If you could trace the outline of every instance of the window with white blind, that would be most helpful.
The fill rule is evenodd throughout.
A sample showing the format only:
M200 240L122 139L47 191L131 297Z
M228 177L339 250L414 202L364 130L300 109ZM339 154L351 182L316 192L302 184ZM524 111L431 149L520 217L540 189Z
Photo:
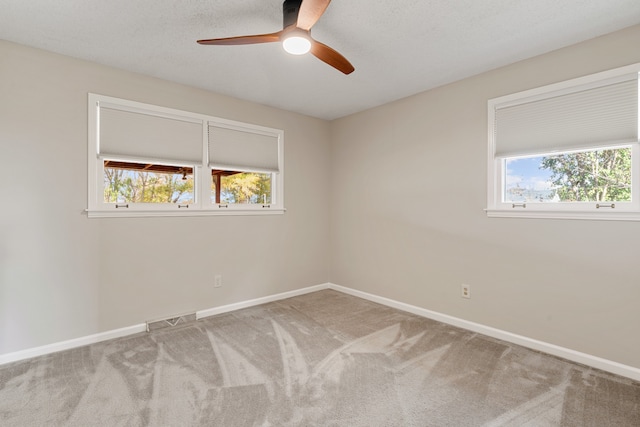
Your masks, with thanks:
M617 69L490 100L488 104L489 128L488 191L487 215L508 217L640 220L640 156L638 140L638 75L640 63Z
M217 121L209 121L208 126L208 166L211 171L212 179L212 191L210 196L211 202L220 209L236 209L248 206L258 206L262 209L269 209L273 206L278 206L281 196L277 189L282 187L277 183L281 176L282 151L280 147L281 135L267 129L259 129L252 127L240 126Z
M283 188L283 131L219 118L89 93L89 144L88 151L89 189L88 216L93 217L116 216L159 216L284 213Z

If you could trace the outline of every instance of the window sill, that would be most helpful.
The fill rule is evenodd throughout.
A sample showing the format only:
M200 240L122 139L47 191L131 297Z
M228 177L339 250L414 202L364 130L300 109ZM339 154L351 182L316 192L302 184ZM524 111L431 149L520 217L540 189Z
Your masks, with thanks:
M237 208L225 210L173 210L169 211L165 210L142 210L138 209L122 210L84 210L87 214L88 218L121 218L144 217L190 217L213 216L244 216L267 215L278 215L286 213L286 209L282 208L271 208L262 210L254 209L242 209Z
M626 221L640 221L640 212L634 211L619 211L615 212L609 211L602 211L598 212L588 211L569 211L535 210L515 210L485 209L487 217L496 218L518 218L541 219L558 219L581 220L603 220Z

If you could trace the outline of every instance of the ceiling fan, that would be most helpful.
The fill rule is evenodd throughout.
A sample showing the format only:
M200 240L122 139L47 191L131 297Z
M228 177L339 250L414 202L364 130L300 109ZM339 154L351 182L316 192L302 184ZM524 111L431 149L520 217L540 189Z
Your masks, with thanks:
M309 52L317 58L345 74L349 74L354 71L353 65L339 53L330 47L315 40L311 37L310 30L326 10L331 0L285 0L283 4L283 30L274 33L223 38L198 40L199 45L235 45L282 42L285 50L290 53L299 55Z

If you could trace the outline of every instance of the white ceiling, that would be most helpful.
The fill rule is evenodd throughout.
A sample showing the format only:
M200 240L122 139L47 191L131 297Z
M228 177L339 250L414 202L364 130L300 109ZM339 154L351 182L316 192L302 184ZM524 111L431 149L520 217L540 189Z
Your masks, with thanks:
M334 0L312 30L314 38L336 49L355 65L355 73L344 75L310 55L294 56L285 53L279 44L232 46L202 46L195 43L197 39L275 32L282 28L282 0L0 0L0 38L10 41L141 73L324 119L334 119L527 58L640 23L640 0Z

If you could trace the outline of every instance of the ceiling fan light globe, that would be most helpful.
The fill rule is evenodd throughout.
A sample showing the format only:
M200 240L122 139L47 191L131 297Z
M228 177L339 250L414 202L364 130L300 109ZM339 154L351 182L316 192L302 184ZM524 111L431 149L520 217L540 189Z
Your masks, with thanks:
M311 42L307 38L299 36L292 36L287 38L283 42L283 47L285 51L291 54L296 55L301 55L305 54L309 52L311 47Z

